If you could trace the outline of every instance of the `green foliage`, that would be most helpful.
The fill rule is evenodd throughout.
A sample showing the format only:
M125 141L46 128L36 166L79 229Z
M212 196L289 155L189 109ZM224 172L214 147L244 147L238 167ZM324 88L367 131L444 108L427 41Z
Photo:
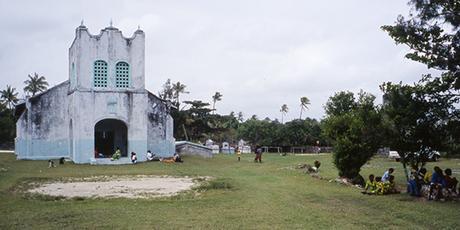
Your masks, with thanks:
M326 117L324 121L324 132L333 142L334 150L333 161L339 172L339 176L346 177L352 179L358 177L362 166L370 160L380 145L380 133L382 130L382 121L380 111L374 104L375 96L361 91L358 95L358 99L354 101L354 95L349 92L340 92L329 98L326 108Z
M309 109L308 106L311 104L309 98L305 97L301 97L300 100L301 104L300 102L300 106L301 106L299 119L302 119L302 115L303 111Z
M224 96L219 92L214 92L216 93L212 96L213 104L212 110L215 111L216 109L215 110L215 105L217 101L221 101L222 100L222 96Z
M381 27L399 44L405 44L412 50L405 56L409 59L426 64L428 68L432 68L446 72L441 78L436 78L444 85L452 89L460 89L460 50L460 5L458 1L446 0L412 0L408 3L414 8L408 19L400 15L395 25L391 26L387 25Z
M9 148L12 147L16 133L16 127L15 120L13 114L13 110L11 109L6 108L5 104L0 103L0 147L5 148L5 147Z
M438 70L442 73L437 78L427 74L417 83L411 86L401 84L385 83L381 86L385 99L384 107L385 119L388 127L387 134L388 145L399 152L402 157L402 162L405 169L408 162L415 170L425 163L429 149L443 150L451 154L459 150L460 130L460 111L458 107L460 100L460 38L460 5L458 1L444 0L412 0L408 3L413 7L408 18L399 16L395 25L381 26L398 44L406 44L411 50L406 54L406 58L425 64L429 68Z
M45 91L47 88L48 84L45 77L44 76L40 76L36 73L35 72L33 76L29 75L28 74L28 79L23 83L27 86L24 87L24 91L27 93L31 93L33 97L36 94Z
M11 87L10 85L7 85L7 88L4 90L0 91L0 101L6 105L8 109L12 110L18 101L18 92L16 92L16 89Z

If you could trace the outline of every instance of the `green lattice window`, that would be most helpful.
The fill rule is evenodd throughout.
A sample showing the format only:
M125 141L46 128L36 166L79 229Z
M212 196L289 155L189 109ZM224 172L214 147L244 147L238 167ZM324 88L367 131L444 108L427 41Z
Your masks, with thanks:
M99 60L94 63L94 87L98 87L102 88L103 87L107 87L108 83L107 82L107 64L105 61Z
M120 62L116 64L116 88L128 88L130 79L129 78L129 64L125 62Z

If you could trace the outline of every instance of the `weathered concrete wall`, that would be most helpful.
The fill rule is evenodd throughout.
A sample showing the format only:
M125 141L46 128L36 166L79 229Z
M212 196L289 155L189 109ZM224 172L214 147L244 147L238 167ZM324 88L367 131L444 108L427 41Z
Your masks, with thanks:
M67 81L41 94L31 98L26 103L26 111L20 117L17 123L17 134L15 146L16 152L19 159L44 159L64 157L69 157L68 142L68 125L67 127L69 117L67 112L68 102L67 94L68 90L69 82Z
M146 113L147 101L147 97L146 93L125 92L111 92L107 91L101 92L94 91L88 92L75 91L72 95L74 104L73 106L72 119L74 122L73 130L76 143L75 148L74 161L81 163L89 163L90 158L94 157L94 131L96 123L104 119L116 119L125 123L128 130L128 146L127 153L134 152L138 153L139 161L145 160L145 154L139 154L147 152L147 123Z
M147 138L147 148L151 151L159 156L164 157L169 157L173 155L175 151L175 140L173 137L173 122L172 118L169 113L168 105L163 101L155 96L151 93L148 93L148 105L146 109L147 125L147 131L148 129Z
M108 87L100 90L117 90L115 87L115 69L116 63L123 61L128 63L130 67L130 89L144 90L145 86L145 35L142 30L137 30L131 38L124 37L121 31L113 27L108 27L102 30L99 35L91 35L85 26L81 26L76 29L76 36L69 50L69 78L71 81L72 90L76 88L84 90L93 89L94 62L98 60L104 60L108 65ZM72 81L73 78L76 82Z
M185 141L179 141L181 142L176 142L176 152L177 152L182 156L188 156L186 155L195 156L199 156L207 158L209 158L213 157L212 149L206 146L200 145L198 144Z
M162 100L145 90L144 75L145 69L144 54L145 35L141 30L137 30L131 38L125 38L119 30L113 27L104 28L99 35L91 35L85 26L79 26L76 31L76 36L69 50L69 80L47 91L41 95L32 98L26 102L26 109L20 117L17 124L16 152L19 159L48 159L60 157L69 157L76 163L98 163L94 158L95 142L95 126L97 122L106 119L115 119L123 122L127 128L127 144L126 153L134 152L138 153L138 161L145 161L148 149L163 157L172 156L175 151L173 132L173 121L169 113L168 106ZM108 88L93 88L94 64L98 60L105 60L108 64ZM128 62L130 69L130 84L128 88L115 88L115 81L116 75L115 66L120 61Z

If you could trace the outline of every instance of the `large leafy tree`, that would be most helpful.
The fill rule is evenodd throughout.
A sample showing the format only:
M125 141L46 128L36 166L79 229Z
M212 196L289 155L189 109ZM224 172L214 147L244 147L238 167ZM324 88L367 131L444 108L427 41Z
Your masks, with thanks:
M12 110L17 102L18 102L18 97L17 99L18 93L17 91L16 93L16 89L11 87L10 85L7 85L7 88L1 91L0 92L0 97L2 102L5 103L8 109Z
M442 76L435 79L440 84L444 85L446 91L452 89L456 90L460 89L460 3L456 0L412 0L408 2L413 8L412 12L408 18L399 15L395 25L387 25L381 27L399 44L404 44L408 46L411 51L405 56L412 60L426 64L427 67L443 71Z
M446 128L451 121L449 118L450 109L454 109L449 100L438 100L435 107L426 95L426 84L417 84L413 86L398 84L386 83L380 86L384 94L384 101L383 110L386 126L386 140L388 145L393 149L398 151L402 158L402 162L408 180L408 174L407 165L411 165L411 168L418 169L423 166L428 159L429 149L443 150L447 147L445 141L449 135Z
M15 121L14 117L12 113L13 111L12 109L8 109L4 104L0 103L0 148L9 148L13 147L14 140L16 128L15 130Z
M27 93L26 94L30 93L32 95L30 96L35 96L36 94L44 91L47 89L48 83L46 80L47 79L43 76L39 76L36 72L32 75L34 76L28 75L28 79L23 83L26 85L23 90Z
M433 148L455 152L460 138L460 112L458 106L460 99L460 7L459 1L447 0L412 0L408 2L412 9L411 14L407 17L399 16L395 25L381 26L398 44L406 44L411 50L406 54L406 58L425 64L429 68L438 70L439 76L424 75L421 80L412 86L388 83L383 84L381 88L385 95L386 101L384 111L390 127L388 138L391 147L399 150L402 155L404 165L409 162L413 168L418 168L422 166L427 158L428 151L418 151Z
M380 111L374 104L375 96L361 91L358 95L358 97L355 101L353 93L347 92L340 92L329 98L326 107L326 117L324 121L324 132L333 142L334 150L333 157L333 161L339 172L339 176L351 179L356 183L362 183L363 180L359 173L361 168L376 152L380 144L380 134L382 130L382 121Z

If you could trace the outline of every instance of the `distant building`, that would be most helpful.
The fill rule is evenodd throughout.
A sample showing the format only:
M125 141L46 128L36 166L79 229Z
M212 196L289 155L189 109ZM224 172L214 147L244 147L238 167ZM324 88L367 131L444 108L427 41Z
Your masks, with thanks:
M110 163L109 157L113 154L117 147L121 150L123 157L127 157L130 152L136 152L140 161L144 161L147 149L162 157L172 156L175 150L175 141L173 137L173 120L169 113L170 103L164 101L145 89L145 35L143 31L138 29L131 38L125 38L121 31L111 25L101 31L99 35L91 35L83 24L76 29L76 36L69 50L69 80L62 83L40 94L30 98L16 107L16 114L19 118L17 122L17 136L15 140L15 150L18 159L50 159L64 157L69 158L76 163Z

